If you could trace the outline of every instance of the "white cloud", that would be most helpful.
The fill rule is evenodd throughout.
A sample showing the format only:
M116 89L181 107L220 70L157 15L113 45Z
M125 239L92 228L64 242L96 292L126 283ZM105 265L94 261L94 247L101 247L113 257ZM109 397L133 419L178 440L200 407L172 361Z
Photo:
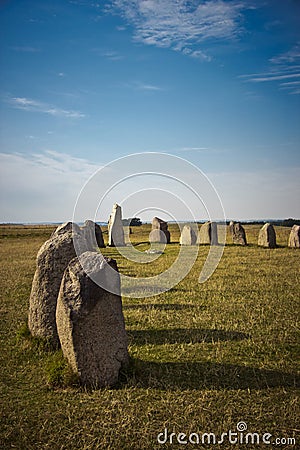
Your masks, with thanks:
M213 0L202 2L179 0L113 0L110 4L110 12L121 14L126 21L134 27L134 37L135 41L160 47L168 47L204 61L210 61L211 57L197 47L205 41L213 39L235 39L243 32L242 21L242 11L251 7L248 1L235 1Z
M240 75L239 78L243 78L245 82L252 82L256 83L265 82L279 82L283 80L294 79L300 77L300 45L296 43L296 45L286 52L275 56L269 59L269 65L270 69L268 72L256 73L244 75ZM285 89L289 91L289 94L299 94L300 90L296 88L299 82L300 81L295 81L279 83L279 89Z
M11 97L8 101L14 108L21 109L27 111L38 112L48 114L57 117L72 118L77 119L86 117L84 116L86 115L78 111L62 109L52 105L39 101L23 97Z

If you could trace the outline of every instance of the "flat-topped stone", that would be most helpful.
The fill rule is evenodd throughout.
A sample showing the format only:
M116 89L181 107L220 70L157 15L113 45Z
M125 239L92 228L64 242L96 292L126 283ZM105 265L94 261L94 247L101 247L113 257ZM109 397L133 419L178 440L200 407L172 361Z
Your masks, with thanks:
M218 245L218 237L217 224L214 222L208 221L201 226L197 237L197 244L203 244Z

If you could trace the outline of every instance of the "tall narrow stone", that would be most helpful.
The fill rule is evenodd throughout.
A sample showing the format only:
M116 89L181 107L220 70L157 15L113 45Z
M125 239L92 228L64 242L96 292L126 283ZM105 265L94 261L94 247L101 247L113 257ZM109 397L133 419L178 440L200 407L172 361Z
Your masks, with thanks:
M112 212L110 216L108 224L108 228L109 240L108 245L114 247L123 246L125 245L124 238L124 234L122 222L122 212L121 208L118 204L114 204Z
M53 234L51 238L43 244L37 255L37 266L32 285L30 300L28 322L29 330L33 336L48 339L53 346L59 346L55 316L58 295L63 274L70 260L76 256L73 240L73 232L66 230L57 234Z
M152 229L149 236L149 241L152 243L170 243L170 233L168 229L168 223L161 219L157 217L154 217L152 221Z
M182 230L180 238L180 245L187 245L187 246L196 244L197 238L196 234L193 229L190 225L185 225Z
M245 230L242 225L238 222L230 222L230 223L229 227L231 232L233 243L239 245L243 245L243 246L247 245L246 235Z
M294 248L300 248L300 226L298 225L294 225L291 230L289 237L288 244L289 247Z
M203 244L218 245L218 237L217 224L214 222L209 222L211 221L204 223L201 227L198 233L197 242L197 244Z
M105 387L114 385L118 380L119 370L128 364L128 358L127 340L120 293L120 278L116 262L96 252L86 252L78 258L74 258L69 264L66 270L62 281L58 299L56 316L58 333L63 353L75 373L79 375L82 384L93 387ZM89 268L88 275L82 268Z
M258 246L262 246L268 248L275 248L276 246L276 235L275 230L272 224L268 223L267 223L260 229L258 239Z

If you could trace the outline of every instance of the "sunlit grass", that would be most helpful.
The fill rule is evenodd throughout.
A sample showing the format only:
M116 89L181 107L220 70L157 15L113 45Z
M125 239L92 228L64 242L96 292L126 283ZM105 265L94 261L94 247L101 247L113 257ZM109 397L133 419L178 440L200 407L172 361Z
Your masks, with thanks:
M129 340L131 364L127 372L121 374L120 383L113 389L89 391L79 387L66 368L60 352L52 352L33 342L27 334L25 325L36 254L40 246L51 234L52 227L25 228L1 227L2 238L0 242L1 278L0 330L1 334L1 403L0 438L1 448L36 449L147 449L162 448L157 442L157 434L165 428L178 433L207 432L221 433L235 428L237 422L244 419L250 431L271 433L277 437L297 437L299 409L297 383L299 388L299 263L300 251L287 248L289 228L276 227L278 248L270 250L257 247L258 226L246 226L248 247L233 246L228 235L225 251L218 268L207 282L199 285L198 277L209 248L200 246L198 260L187 277L165 294L141 299L123 298L123 308ZM117 249L107 248L101 250L104 255L116 258L121 273L137 277L149 277L167 268L177 257L179 250L179 229L171 225L171 243L153 264L134 264L118 254ZM133 228L132 241L135 248L144 252L148 247L149 225ZM233 448L224 444L213 448ZM193 448L210 448L202 445ZM171 448L183 448L174 444Z

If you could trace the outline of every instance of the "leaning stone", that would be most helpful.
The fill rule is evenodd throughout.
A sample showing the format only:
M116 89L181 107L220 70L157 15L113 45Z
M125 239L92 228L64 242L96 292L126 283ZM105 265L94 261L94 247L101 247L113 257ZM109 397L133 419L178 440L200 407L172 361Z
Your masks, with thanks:
M258 239L258 246L261 246L269 248L276 248L276 234L273 225L269 223L267 223L260 229Z
M205 222L201 227L198 233L197 242L197 244L203 244L218 245L218 237L217 224L214 222Z
M114 247L123 246L125 245L124 238L124 234L122 222L122 212L121 208L118 204L114 204L112 213L111 213L108 224L108 228L109 240L108 245Z
M96 223L91 220L86 220L82 228L81 229L81 234L83 239L85 243L86 251L92 251L96 249L97 247L100 248L104 248L105 246L102 233L101 227Z
M246 235L244 227L238 222L231 222L230 226L230 230L232 235L232 239L234 244L246 246L247 244Z
M300 248L300 226L298 225L293 225L289 237L288 246L292 248Z
M82 384L96 388L112 386L117 382L120 369L128 364L129 359L128 355L127 342L120 292L120 278L116 262L96 252L86 252L78 258L74 258L67 267L62 281L58 299L56 316L58 333L63 353L74 372L78 374ZM84 271L83 267L89 267L89 275ZM98 280L104 287L98 285ZM97 280L97 284L91 278Z
M197 237L192 227L188 225L185 225L182 230L180 238L180 245L187 245L187 246L191 245L195 245L197 240Z
M56 234L43 244L37 255L37 266L32 285L30 300L28 323L29 329L33 336L47 339L54 346L59 346L55 316L58 295L63 274L68 264L76 255L73 242L73 232L67 231L60 234Z

